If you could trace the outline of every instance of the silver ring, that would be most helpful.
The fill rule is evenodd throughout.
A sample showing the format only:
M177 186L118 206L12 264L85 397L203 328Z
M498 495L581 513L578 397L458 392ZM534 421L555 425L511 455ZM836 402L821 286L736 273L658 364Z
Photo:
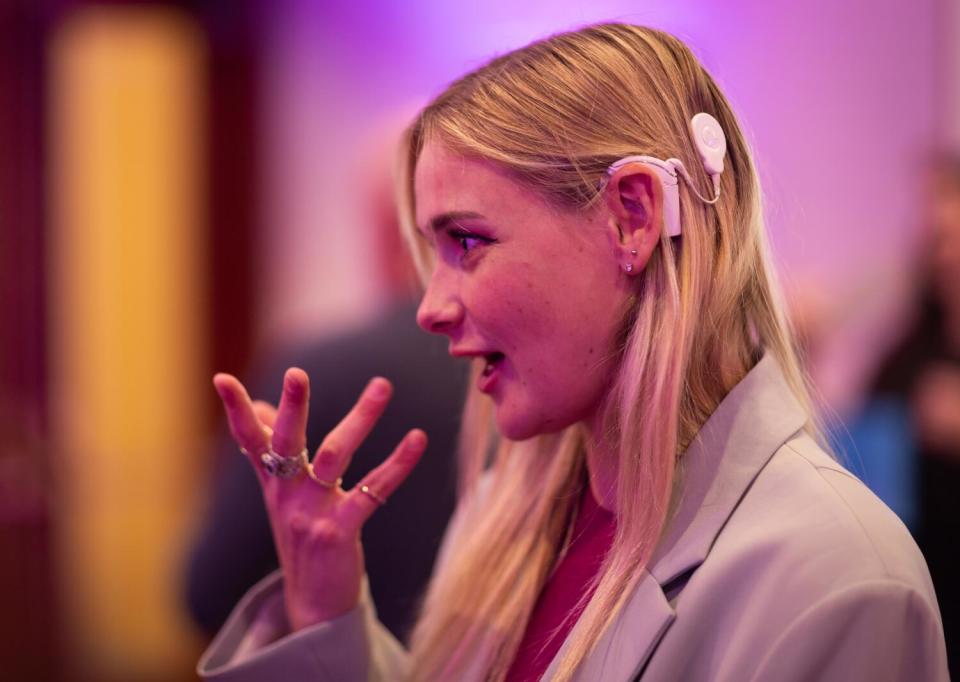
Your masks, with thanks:
M307 451L305 447L299 455L288 457L282 456L277 453L270 447L267 452L262 453L259 458L266 472L271 475L283 479L289 479L294 477L299 474L304 467L304 462L307 461Z
M378 505L382 506L386 504L386 500L381 496L364 484L360 486L360 492L365 494L375 501Z

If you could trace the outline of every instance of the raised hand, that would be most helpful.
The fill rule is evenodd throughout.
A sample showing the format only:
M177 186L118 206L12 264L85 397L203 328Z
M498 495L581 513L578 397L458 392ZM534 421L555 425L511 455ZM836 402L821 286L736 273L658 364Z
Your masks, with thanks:
M233 376L217 373L213 383L223 402L233 437L251 462L259 478L284 579L284 596L288 618L294 630L334 618L351 610L358 602L364 569L360 533L363 524L408 476L426 448L426 435L418 429L410 430L389 456L348 492L340 488L340 480L354 453L381 416L392 394L392 385L383 377L371 380L350 412L324 439L311 464L305 455L305 437L310 389L307 374L294 367L286 372L278 410L263 402L253 403L242 384Z

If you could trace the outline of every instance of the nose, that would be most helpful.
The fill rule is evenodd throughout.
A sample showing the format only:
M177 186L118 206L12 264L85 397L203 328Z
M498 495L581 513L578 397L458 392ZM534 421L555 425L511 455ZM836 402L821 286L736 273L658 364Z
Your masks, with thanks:
M445 282L443 277L434 272L417 311L417 322L420 327L430 333L451 335L463 322L464 308L455 293L449 282Z

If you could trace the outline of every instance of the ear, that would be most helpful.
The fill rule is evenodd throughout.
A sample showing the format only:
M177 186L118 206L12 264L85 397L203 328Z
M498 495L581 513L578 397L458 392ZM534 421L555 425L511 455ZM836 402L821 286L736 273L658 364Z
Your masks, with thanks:
M629 275L635 275L643 270L660 239L663 227L663 189L657 172L646 164L634 161L618 168L607 183L603 193L610 221L608 229L614 257L619 267Z

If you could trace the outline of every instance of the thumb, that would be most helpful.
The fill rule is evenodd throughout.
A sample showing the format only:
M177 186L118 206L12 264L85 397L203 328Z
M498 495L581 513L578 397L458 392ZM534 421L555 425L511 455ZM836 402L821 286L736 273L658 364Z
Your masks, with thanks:
M262 424L273 430L277 414L277 409L271 404L267 402L259 400L253 401L253 408L255 414Z

